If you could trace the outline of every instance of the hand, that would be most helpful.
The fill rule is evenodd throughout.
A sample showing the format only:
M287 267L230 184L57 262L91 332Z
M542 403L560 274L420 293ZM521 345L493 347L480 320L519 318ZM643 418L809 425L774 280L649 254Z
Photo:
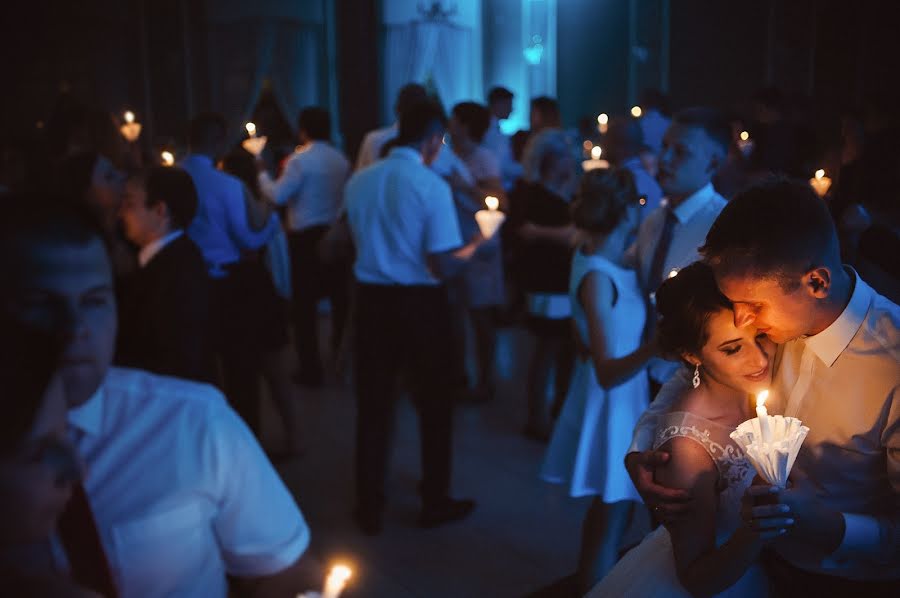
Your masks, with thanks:
M790 507L780 501L781 489L765 484L749 486L742 499L741 514L744 530L762 542L769 542L782 536L792 529L795 523Z
M845 531L845 524L843 516L839 511L827 507L821 500L814 485L798 472L794 472L791 476L792 485L781 494L781 502L789 507L797 522L795 531L790 535L797 540L822 551L823 557L831 554L841 545Z
M625 466L636 488L646 504L661 522L668 523L678 520L689 511L692 499L688 491L681 489L673 489L658 484L653 480L656 467L665 464L671 456L667 453L660 451L630 452L625 458Z

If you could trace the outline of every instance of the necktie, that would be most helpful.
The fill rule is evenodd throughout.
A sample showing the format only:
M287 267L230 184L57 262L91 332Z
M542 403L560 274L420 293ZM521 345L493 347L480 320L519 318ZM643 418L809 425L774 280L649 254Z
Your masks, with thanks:
M71 577L75 582L108 598L116 598L118 594L113 579L84 487L79 483L73 487L72 497L60 518L58 525L59 535L68 557L71 569Z
M663 270L670 245L672 240L674 228L677 221L674 213L671 209L665 208L666 216L659 240L655 249L649 272L648 285L647 292L654 293L663 280Z

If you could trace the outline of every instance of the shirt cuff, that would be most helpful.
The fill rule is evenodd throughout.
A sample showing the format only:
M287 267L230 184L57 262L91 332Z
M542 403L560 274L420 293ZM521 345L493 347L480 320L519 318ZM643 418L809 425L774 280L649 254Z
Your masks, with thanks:
M827 558L823 562L823 566L834 565L846 560L856 558L877 556L880 546L880 527L877 519L866 515L842 513L845 524L844 536L838 548Z

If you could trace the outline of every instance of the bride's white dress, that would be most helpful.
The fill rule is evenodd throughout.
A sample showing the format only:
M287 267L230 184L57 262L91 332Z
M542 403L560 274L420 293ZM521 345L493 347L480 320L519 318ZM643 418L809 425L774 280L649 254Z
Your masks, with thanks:
M754 477L755 470L745 457L741 449L728 437L732 429L687 412L672 412L662 417L657 427L654 445L655 450L676 436L695 440L708 452L718 468L720 489L716 525L716 541L719 546L728 539L740 524L741 498ZM615 597L646 598L691 598L690 594L680 584L677 576L671 538L665 527L660 526L620 560L609 574L588 593L587 598ZM733 585L717 596L731 598L760 598L768 595L768 583L759 564L753 566Z

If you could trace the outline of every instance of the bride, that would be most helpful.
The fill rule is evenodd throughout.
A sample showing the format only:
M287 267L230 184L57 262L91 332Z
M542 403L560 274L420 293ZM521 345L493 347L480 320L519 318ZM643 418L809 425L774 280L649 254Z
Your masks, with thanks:
M674 403L671 411L657 420L654 449L670 453L666 464L657 468L655 481L665 486L687 490L692 498L691 508L681 518L656 529L624 557L604 579L589 592L588 597L657 597L702 596L756 597L768 595L768 583L757 561L766 542L782 535L794 524L789 515L765 520L765 529L745 523L741 512L748 513L751 505L742 499L756 472L729 435L740 423L754 416L749 396L769 386L775 345L753 327L735 328L730 301L719 292L710 268L699 262L685 268L662 284L656 295L659 314L658 339L663 351L681 357L693 382Z

